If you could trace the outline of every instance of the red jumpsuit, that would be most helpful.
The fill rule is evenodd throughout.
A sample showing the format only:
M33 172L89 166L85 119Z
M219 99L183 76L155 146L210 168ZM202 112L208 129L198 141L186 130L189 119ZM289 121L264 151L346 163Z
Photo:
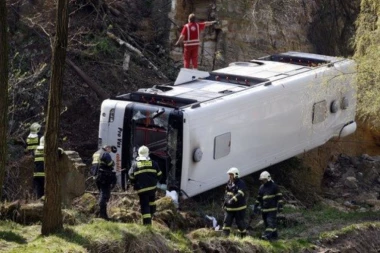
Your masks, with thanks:
M205 23L201 23L191 22L192 23L187 23L183 28L181 33L184 37L184 53L183 57L184 61L184 67L186 68L190 68L190 60L193 68L197 69L198 65L198 50L200 43L200 31L204 30L205 26Z

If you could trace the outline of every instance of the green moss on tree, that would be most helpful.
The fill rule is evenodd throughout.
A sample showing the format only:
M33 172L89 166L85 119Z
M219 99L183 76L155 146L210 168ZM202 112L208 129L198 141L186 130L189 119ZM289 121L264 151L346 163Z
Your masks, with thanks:
M380 102L380 68L378 67L380 63L380 52L379 48L380 40L380 21L379 17L380 11L380 2L376 0L362 0L361 5L361 12L357 20L357 30L355 42L356 48L355 58L358 64L358 116L370 120L378 126L380 122L379 114Z

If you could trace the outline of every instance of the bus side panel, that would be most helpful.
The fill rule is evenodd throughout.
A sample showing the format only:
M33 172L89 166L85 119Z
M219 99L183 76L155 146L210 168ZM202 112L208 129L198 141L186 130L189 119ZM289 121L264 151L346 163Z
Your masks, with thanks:
M183 154L182 189L190 196L192 196L225 183L228 179L226 172L230 167L238 167L241 173L247 173L248 170L252 172L252 168L257 166L264 154L268 153L267 148L268 144L264 143L267 138L264 135L267 127L271 112L270 103L268 99L272 94L268 88L264 87L258 87L255 91L255 95L249 94L236 94L216 100L200 104L202 106L194 109L188 108L185 113ZM214 149L215 137L231 133L230 148L229 154L216 160L214 158ZM194 162L193 157L194 152L198 148L203 152L202 159L198 162ZM271 138L276 138L274 133Z
M351 82L352 78L345 79L337 75L340 71L324 69L309 72L305 75L292 77L273 84L269 86L261 86L243 93L235 94L201 104L197 109L186 108L184 115L183 152L183 162L181 188L190 196L206 191L226 182L228 178L225 172L231 167L238 167L242 176L249 174L323 144L336 134L347 123L354 120L355 114L355 104ZM229 153L223 157L214 160L215 137L220 136L229 132L231 136ZM341 100L343 96L348 96L352 102L347 110L340 110L334 114L330 112L330 105L333 100ZM318 123L313 123L313 114L314 104L326 99L325 119ZM202 159L198 162L193 162L193 153L198 147L203 153Z

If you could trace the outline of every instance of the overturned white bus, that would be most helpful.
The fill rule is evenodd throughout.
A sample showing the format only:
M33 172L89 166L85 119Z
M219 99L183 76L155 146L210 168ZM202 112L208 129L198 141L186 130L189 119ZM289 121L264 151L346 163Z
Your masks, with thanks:
M138 146L145 145L149 147L152 158L158 161L164 175L162 183L166 183L169 188L184 192L187 198L226 183L226 171L231 167L238 167L242 177L321 145L333 137L343 137L354 132L356 128L355 118L356 102L356 69L354 61L348 59L298 52L289 52L268 56L247 62L235 62L224 68L210 72L182 69L174 85L158 85L106 100L102 103L100 119L99 146L105 144L117 146L117 152L113 154L121 184L125 188L125 175L137 153Z

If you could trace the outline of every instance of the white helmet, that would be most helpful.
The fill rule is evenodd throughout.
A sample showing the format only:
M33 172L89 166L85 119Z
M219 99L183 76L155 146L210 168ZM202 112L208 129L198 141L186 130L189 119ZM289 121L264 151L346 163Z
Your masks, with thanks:
M32 133L38 133L40 131L41 127L41 125L36 122L34 122L30 127L31 134Z
M270 181L271 180L271 176L270 175L267 171L263 171L260 175L259 181L260 180L266 180Z
M239 170L235 167L231 167L227 172L227 174L233 174L234 176L234 178L238 178L239 176Z
M44 136L43 135L40 139L38 148L39 147L41 147L39 148L44 147Z
M138 153L140 157L145 157L146 159L149 155L149 148L143 145L144 146L142 146L138 149Z

